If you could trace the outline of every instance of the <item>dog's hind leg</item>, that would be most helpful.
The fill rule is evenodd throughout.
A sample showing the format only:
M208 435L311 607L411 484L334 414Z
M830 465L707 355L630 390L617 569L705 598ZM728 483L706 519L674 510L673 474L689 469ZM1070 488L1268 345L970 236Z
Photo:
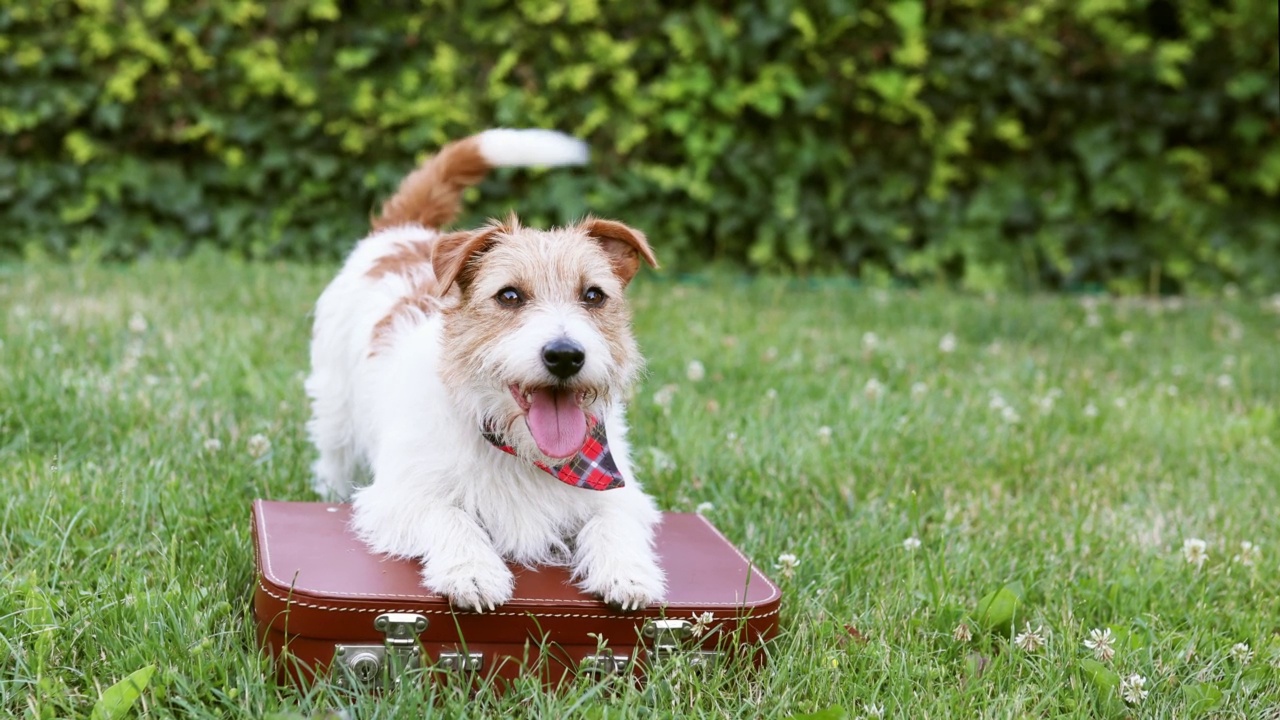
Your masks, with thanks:
M344 500L349 498L355 486L359 459L356 452L354 430L351 410L341 392L333 392L338 388L324 387L323 377L316 373L307 379L307 391L312 399L312 416L307 426L311 440L319 452L319 456L312 466L313 474L313 489L325 499Z

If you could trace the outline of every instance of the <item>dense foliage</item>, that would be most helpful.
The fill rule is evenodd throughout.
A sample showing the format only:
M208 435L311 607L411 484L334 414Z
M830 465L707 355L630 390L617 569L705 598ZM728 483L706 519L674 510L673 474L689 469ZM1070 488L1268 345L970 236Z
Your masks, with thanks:
M1106 286L1127 290L1186 290L1232 282L1257 291L1280 287L1280 93L1275 0L891 0L773 0L757 3L554 0L433 0L362 3L331 0L74 0L0 0L0 256L44 255L110 259L182 254L203 243L258 257L337 258L367 226L367 215L417 159L445 141L494 125L556 127L587 137L595 152L591 168L540 174L500 172L472 200L467 223L517 206L529 222L551 223L590 212L623 218L650 232L668 266L722 260L756 268L828 273L840 269L873 279L956 280L969 288Z

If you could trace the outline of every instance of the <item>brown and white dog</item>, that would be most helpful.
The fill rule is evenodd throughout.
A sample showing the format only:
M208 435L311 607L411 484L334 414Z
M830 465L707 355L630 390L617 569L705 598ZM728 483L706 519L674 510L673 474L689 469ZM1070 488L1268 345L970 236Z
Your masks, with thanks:
M308 431L320 454L313 467L316 490L328 496L353 499L353 528L374 551L421 560L423 584L465 610L489 611L511 598L514 578L505 563L569 565L580 587L624 611L660 601L666 587L653 550L653 532L660 515L631 472L623 402L643 362L631 333L624 290L643 262L656 264L644 234L617 222L595 219L546 231L522 227L514 217L471 231L441 232L457 213L461 193L493 167L583 164L588 154L581 141L547 130L489 130L447 146L406 177L317 303L307 392L313 403Z

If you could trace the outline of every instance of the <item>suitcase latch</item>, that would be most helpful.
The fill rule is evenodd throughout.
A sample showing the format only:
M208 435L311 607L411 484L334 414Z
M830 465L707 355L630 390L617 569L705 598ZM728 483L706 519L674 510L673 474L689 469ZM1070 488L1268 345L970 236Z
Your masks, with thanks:
M657 619L646 622L642 631L644 636L652 641L654 647L668 647L673 649L692 636L693 632L693 624L690 620L672 619Z
M580 667L580 672L584 674L602 676L619 675L625 672L630 657L624 654L615 654L606 648L595 654L588 655L581 660Z
M650 646L647 650L647 656L651 661L660 662L677 655L684 656L689 666L701 669L711 666L720 656L720 652L687 648L686 642L695 636L695 623L689 620L671 619L660 619L646 622L642 630L643 636L650 640Z
M417 638L429 625L425 616L409 613L386 613L374 619L374 628L385 635L383 644L339 644L335 646L334 660L331 664L331 674L337 684L348 687L369 688L379 685L398 684L402 673L420 666L421 650Z

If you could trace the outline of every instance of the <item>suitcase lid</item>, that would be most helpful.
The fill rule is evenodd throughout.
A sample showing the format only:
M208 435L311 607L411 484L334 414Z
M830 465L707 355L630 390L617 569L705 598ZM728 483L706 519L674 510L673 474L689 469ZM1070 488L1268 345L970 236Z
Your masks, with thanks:
M260 623L290 635L339 640L380 639L371 619L385 612L410 612L426 616L430 622L423 640L456 640L460 635L470 642L522 642L529 634L556 642L592 643L585 633L601 633L615 642L635 640L638 629L649 618L683 618L711 612L717 624L736 619L749 630L750 639L773 636L781 591L703 517L687 513L663 513L654 543L669 584L665 601L638 613L620 613L572 585L568 568L511 566L515 579L514 598L492 612L476 613L452 610L445 599L420 585L419 561L375 555L349 530L350 506L345 504L255 500L253 510L258 582L254 607Z

